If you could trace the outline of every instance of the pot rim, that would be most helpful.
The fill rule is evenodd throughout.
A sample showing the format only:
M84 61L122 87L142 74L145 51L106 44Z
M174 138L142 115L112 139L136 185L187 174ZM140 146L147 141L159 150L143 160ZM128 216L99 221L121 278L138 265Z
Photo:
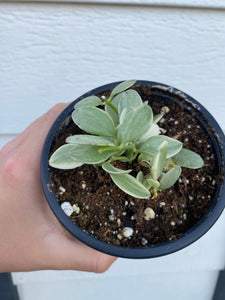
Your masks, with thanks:
M68 231L75 237L89 246L97 250L113 256L128 258L151 258L166 255L178 251L191 244L207 232L213 225L219 217L223 210L225 205L225 184L224 169L225 147L225 137L222 130L212 115L196 100L187 94L177 89L167 85L152 81L138 80L135 85L149 86L152 88L157 88L174 96L175 95L188 102L196 112L196 117L200 116L204 126L204 122L212 127L215 133L215 137L210 137L215 147L217 161L223 163L217 163L219 170L223 175L223 177L219 182L210 207L206 214L191 228L176 240L169 241L151 246L148 247L138 248L117 246L106 243L85 232L70 220L68 216L63 211L60 205L55 198L53 189L50 182L48 161L52 142L57 131L61 124L72 112L75 104L86 97L100 93L113 88L122 81L110 83L96 88L82 95L75 100L60 114L51 127L44 143L41 159L41 177L44 193L49 204L53 212L57 218Z

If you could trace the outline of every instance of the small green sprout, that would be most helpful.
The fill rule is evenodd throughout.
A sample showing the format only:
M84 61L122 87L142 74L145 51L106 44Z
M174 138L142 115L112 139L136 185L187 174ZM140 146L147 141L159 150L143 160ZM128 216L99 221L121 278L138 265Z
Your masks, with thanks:
M129 88L135 84L136 80L129 80L121 83L114 88L108 98L104 96L100 98L96 96L91 96L83 99L75 105L72 115L72 119L76 125L88 134L69 136L66 140L66 144L57 149L50 158L49 163L51 167L62 169L71 169L76 168L84 164L92 164L98 167L101 166L104 171L108 173L113 181L121 190L134 197L146 199L152 196L156 198L158 191L169 188L174 185L181 175L181 167L196 169L201 168L204 164L203 159L196 153L187 149L182 148L182 143L175 139L160 134L160 129L157 124L166 112L164 108L159 115L154 116L151 108L147 102L143 102L139 94L134 90ZM135 178L132 174L128 174L132 172L132 163L135 159L141 165L143 171L139 171ZM130 167L128 170L123 170L113 166L115 161L127 162Z

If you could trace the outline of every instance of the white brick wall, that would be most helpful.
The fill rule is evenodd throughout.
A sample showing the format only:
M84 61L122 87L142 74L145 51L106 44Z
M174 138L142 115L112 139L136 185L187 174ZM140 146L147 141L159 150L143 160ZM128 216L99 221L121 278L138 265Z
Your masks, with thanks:
M225 4L218 0L196 1L125 0L121 1L106 0L90 1L73 3L9 2L0 2L0 147L20 132L37 117L58 102L72 100L88 90L108 82L133 78L157 81L177 87L193 96L204 105L216 118L223 129L225 129L225 51ZM146 297L152 292L153 299L186 299L181 294L193 299L207 300L211 298L218 270L224 267L225 249L224 229L225 225L225 215L223 214L219 221L202 239L186 249L167 257L143 261L119 260L108 273L99 276L80 272L48 272L14 273L14 281L19 284L22 300L62 299L62 293L68 290L73 292L66 295L65 299L75 299L75 297L68 298L76 292L79 300L90 298L90 294L79 289L79 283L83 286L86 280L89 290L93 290L94 299L105 299L104 292L109 293L111 280L119 289L121 299L130 293L130 300L138 293L132 288L123 290L123 286L136 283L136 289L141 290ZM179 278L180 293L176 296L168 283ZM65 277L68 281L62 289L57 291L57 282ZM161 281L162 285L158 291L149 287L160 284ZM55 292L45 297L48 289ZM120 299L112 296L108 299ZM191 288L186 285L187 280ZM197 286L205 288L199 290Z

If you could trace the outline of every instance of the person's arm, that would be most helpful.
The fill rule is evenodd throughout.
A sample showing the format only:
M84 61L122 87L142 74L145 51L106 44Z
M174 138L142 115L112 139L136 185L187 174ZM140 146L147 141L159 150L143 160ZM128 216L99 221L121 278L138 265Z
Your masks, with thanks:
M77 240L66 231L53 214L49 207L42 190L40 175L40 161L43 144L47 134L52 124L61 111L68 105L66 104L58 104L45 114L30 125L25 131L3 147L0 152L0 272L25 271L48 269L60 269L90 271L99 273L107 270L116 258L101 253L90 248Z

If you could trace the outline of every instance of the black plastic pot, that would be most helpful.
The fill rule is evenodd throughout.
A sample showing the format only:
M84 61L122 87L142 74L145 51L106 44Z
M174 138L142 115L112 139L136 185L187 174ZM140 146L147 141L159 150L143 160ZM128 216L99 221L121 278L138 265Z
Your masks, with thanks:
M108 254L119 257L134 258L151 258L169 254L181 249L191 244L207 232L216 221L224 209L225 203L225 186L224 169L225 147L225 138L223 132L217 122L207 110L198 102L188 95L172 87L159 83L147 81L137 81L135 85L149 86L151 89L151 94L169 101L174 101L174 97L183 103L183 106L191 112L195 118L197 118L201 125L209 136L214 146L218 169L220 174L222 175L213 198L210 206L206 214L200 219L198 223L184 234L177 240L170 241L157 245L146 248L126 248L108 244L96 239L91 235L86 233L71 221L63 211L60 206L55 197L54 192L51 186L49 173L52 171L48 164L50 149L55 136L60 134L63 129L62 124L68 124L75 103L88 96L98 94L111 89L115 87L119 82L108 84L97 88L81 96L68 106L59 116L51 128L46 139L43 149L41 163L41 175L44 192L47 200L52 210L57 218L68 231L78 239L91 247ZM210 127L210 133L207 132Z

